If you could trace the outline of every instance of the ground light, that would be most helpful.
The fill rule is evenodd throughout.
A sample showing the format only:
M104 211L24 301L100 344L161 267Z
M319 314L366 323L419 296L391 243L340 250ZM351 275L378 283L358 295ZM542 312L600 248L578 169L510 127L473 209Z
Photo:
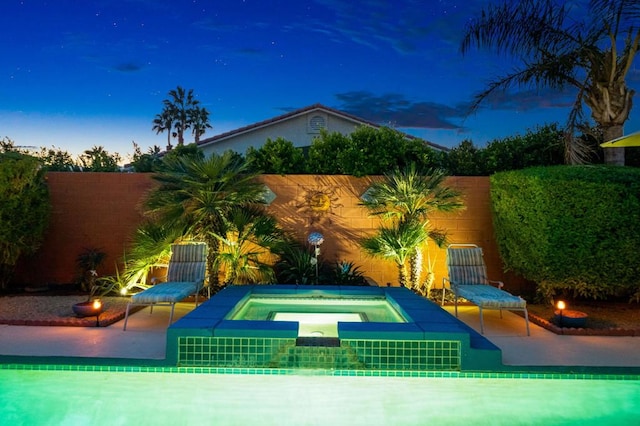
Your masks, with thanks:
M557 302L556 306L559 312L559 317L558 326L562 327L563 319L563 312L566 308L566 305L564 301L561 300Z

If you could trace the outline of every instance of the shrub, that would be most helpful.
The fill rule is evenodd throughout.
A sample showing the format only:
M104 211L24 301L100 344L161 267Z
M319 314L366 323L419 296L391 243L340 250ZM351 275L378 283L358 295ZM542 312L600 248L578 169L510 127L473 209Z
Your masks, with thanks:
M22 255L34 253L40 246L49 221L50 209L49 195L40 161L33 157L15 152L0 153L0 289L6 289L13 276L16 263Z
M269 174L296 174L305 172L305 159L302 149L294 147L292 142L280 137L274 140L268 139L264 145L258 149L251 147L247 150L245 157L249 167L253 170Z
M313 140L308 152L307 168L310 174L344 174L344 171L337 159L344 150L349 150L352 143L350 138L340 133L336 132L330 133L323 129L318 137Z
M630 294L637 286L640 273L637 250L640 245L640 229L636 224L640 222L640 169L600 166L557 166L499 173L491 176L491 199L495 233L500 253L506 267L537 283L539 292L547 298L561 291L582 297L599 298L616 295Z

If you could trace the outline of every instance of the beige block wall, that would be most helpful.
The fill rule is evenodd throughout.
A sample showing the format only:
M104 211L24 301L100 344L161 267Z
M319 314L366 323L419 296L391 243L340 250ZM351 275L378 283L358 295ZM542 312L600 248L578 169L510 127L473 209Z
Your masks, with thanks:
M48 173L47 178L51 195L52 213L50 226L41 249L33 257L20 261L15 282L32 284L73 282L77 274L75 259L84 247L97 247L107 252L107 258L99 273L103 275L114 273L124 254L138 225L142 220L142 204L147 193L154 184L150 174L88 173ZM360 197L376 177L355 178L350 176L286 175L264 175L259 178L276 194L276 200L266 209L275 216L284 228L292 232L305 242L310 232L321 232L326 239L321 248L321 255L327 262L352 261L367 275L381 285L388 283L398 285L398 272L393 262L372 258L363 253L358 244L359 239L374 232L380 219L370 217L365 209L359 205ZM437 213L432 216L433 226L449 230L450 241L456 243L476 243L484 248L490 278L507 280L507 288L520 285L523 281L504 275L494 239L489 200L489 179L485 177L450 177L447 184L463 192L466 206L464 211L448 214ZM433 248L429 251L436 259L436 287L440 285L446 273L444 250ZM309 201L319 194L325 194L330 200L328 211L315 211Z

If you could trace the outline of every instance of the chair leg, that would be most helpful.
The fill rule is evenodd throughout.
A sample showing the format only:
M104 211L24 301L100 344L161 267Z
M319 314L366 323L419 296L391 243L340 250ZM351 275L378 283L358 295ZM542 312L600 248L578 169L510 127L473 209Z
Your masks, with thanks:
M481 330L481 334L484 334L483 315L483 310L481 306L479 306L480 325Z
M455 316L458 317L458 301L457 294L454 294L454 302Z
M174 313L175 306L175 302L171 304L171 309L169 321L169 327L172 323L172 321Z
M126 307L125 318L124 320L123 331L126 331L127 324L129 312L130 306L132 304L128 303Z
M530 332L528 316L528 312L526 308L524 308L524 315L526 324L527 336L530 336Z

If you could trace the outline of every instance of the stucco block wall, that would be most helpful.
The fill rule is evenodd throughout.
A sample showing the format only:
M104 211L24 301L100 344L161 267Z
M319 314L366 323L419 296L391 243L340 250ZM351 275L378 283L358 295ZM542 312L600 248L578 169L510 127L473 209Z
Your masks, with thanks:
M149 174L101 173L75 173L51 172L46 175L52 207L50 223L41 248L35 255L20 262L17 272L17 281L28 284L63 283L74 282L79 274L76 264L76 257L86 248L99 248L108 255L99 271L100 276L115 273L116 264L120 262L142 217L141 204L147 191L154 185Z
M107 253L107 258L99 271L100 275L113 274L128 247L136 229L142 220L142 202L154 183L150 174L90 173L48 173L47 178L51 196L52 213L50 226L41 249L31 258L22 260L17 271L17 282L31 284L73 282L78 274L75 259L84 248L98 247ZM264 175L259 178L276 194L276 198L267 208L278 220L281 225L305 242L310 232L321 232L326 240L321 246L321 257L327 262L352 261L368 276L381 285L398 283L397 269L393 262L369 257L359 248L358 239L373 233L380 222L378 218L370 217L365 209L359 205L361 196L376 177L357 178L344 176L289 175ZM436 213L431 216L433 226L448 230L450 241L454 243L474 243L484 248L490 279L504 279L508 288L517 284L503 273L493 234L489 198L489 179L485 177L450 177L446 183L463 192L466 206L464 211L448 214ZM442 279L446 275L445 252L432 246L430 251L436 258L436 286L440 286ZM312 208L314 197L322 194L328 196L329 204L326 210Z

